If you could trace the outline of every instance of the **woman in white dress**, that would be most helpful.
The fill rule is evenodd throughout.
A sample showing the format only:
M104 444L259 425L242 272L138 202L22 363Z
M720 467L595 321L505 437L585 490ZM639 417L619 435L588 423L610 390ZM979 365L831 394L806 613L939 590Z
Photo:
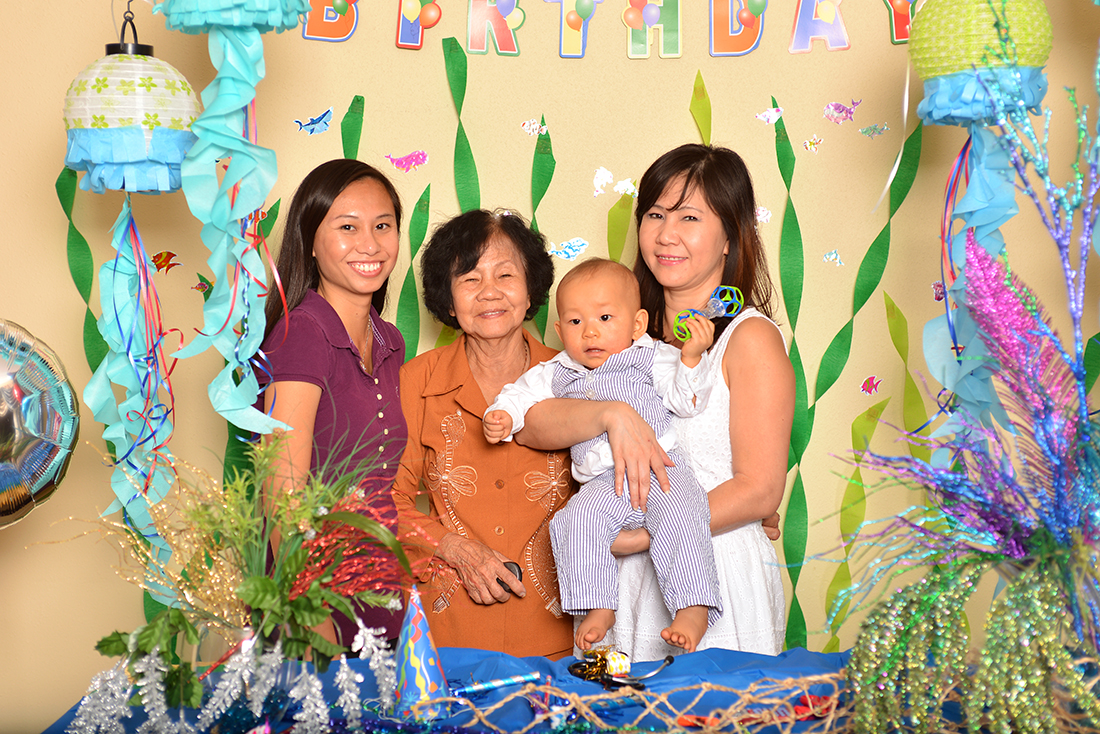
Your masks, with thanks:
M636 214L640 255L635 266L653 337L678 345L672 329L677 313L689 308L701 309L718 285L738 286L746 305L737 317L718 319L711 360L715 387L703 414L676 422L678 449L687 456L700 482L708 491L712 532L724 606L723 616L705 634L697 649L722 648L769 654L781 652L785 627L785 603L777 557L760 519L774 520L784 492L795 395L794 376L781 332L770 318L773 292L763 247L756 230L755 203L750 176L740 156L725 148L686 144L660 157L640 180ZM665 455L648 425L623 403L554 400L541 403L528 414L526 427L516 440L541 448L574 444L606 431L615 456L619 483L625 475L634 506L644 508L650 470L665 485ZM648 534L639 530L621 533L612 550L620 556L620 598L616 624L603 641L629 654L634 662L659 659L683 651L666 644L660 633L670 622L648 554Z

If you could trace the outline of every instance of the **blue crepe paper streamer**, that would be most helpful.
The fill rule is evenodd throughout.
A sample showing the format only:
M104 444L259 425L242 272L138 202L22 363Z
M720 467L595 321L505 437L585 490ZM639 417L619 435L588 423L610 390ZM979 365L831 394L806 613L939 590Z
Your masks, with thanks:
M957 411L931 435L938 437L965 431L977 423L991 427L993 420L1005 427L1010 425L1007 414L992 385L992 377L996 368L966 307L965 247L966 231L974 227L976 240L993 256L1000 256L1005 246L999 228L1018 212L1015 196L1015 170L999 138L988 126L996 123L994 107L987 89L1013 90L1028 108L1037 110L1048 86L1041 67L1007 67L966 71L925 81L925 97L918 106L918 114L926 124L955 124L969 126L971 149L968 163L969 181L965 194L956 204L952 217L963 221L962 226L952 239L950 254L959 276L944 301L946 313L925 324L923 343L926 362L931 373L944 387L955 394ZM956 344L963 349L957 358L953 348ZM949 308L952 301L958 305L957 310Z
M165 0L154 6L153 13L163 13L168 28L192 34L207 33L215 27L252 28L260 32L274 31L279 32L295 28L301 17L311 11L311 3L307 0Z
M970 126L976 123L990 125L995 123L995 110L986 88L1004 88L1019 89L1024 105L1036 115L1047 90L1048 83L1042 67L999 67L968 70L926 80L924 87L924 97L917 107L918 116L927 124Z
M231 423L243 429L263 433L289 427L254 408L260 386L249 361L261 345L265 325L262 290L250 280L249 272L262 280L265 272L261 256L241 235L241 221L262 207L277 177L276 154L243 138L244 109L254 98L256 84L264 77L263 44L259 29L212 26L209 35L209 51L218 75L202 93L204 112L191 125L198 138L181 167L183 189L192 212L202 223L201 238L211 254L206 263L217 277L204 308L204 328L176 357L183 358L194 356L214 345L228 363L209 385L208 394L214 409ZM219 184L216 160L232 158L229 167ZM233 324L244 321L241 335L234 333ZM238 283L234 286L232 272L239 267ZM231 200L232 188L240 183L235 200Z
M69 130L65 165L74 170L88 172L80 180L80 189L101 194L109 189L146 193L172 192L179 189L181 184L180 164L197 137L190 131L156 127L147 145L143 127L134 125L118 128L82 128Z
M164 443L173 430L167 415L152 423L152 432L140 415L145 412L146 390L156 391L160 384L159 378L149 379L148 371L155 368L155 355L146 352L144 311L138 302L139 270L129 238L129 227L132 217L128 196L113 229L112 245L118 254L100 268L100 299L102 315L96 323L109 349L83 391L83 401L91 409L94 419L105 425L104 439L114 444L119 458L112 475L111 483L116 499L103 514L107 515L125 509L130 523L145 536L163 560L171 554L168 546L157 534L148 507L163 499L172 485L173 477L166 461L159 461L156 469L151 471L152 459L150 449ZM125 399L116 404L112 384L123 387ZM166 604L174 601L174 597L154 592L154 597ZM141 249L147 269L154 269L146 253ZM162 449L163 459L171 457ZM148 483L145 495L140 489Z

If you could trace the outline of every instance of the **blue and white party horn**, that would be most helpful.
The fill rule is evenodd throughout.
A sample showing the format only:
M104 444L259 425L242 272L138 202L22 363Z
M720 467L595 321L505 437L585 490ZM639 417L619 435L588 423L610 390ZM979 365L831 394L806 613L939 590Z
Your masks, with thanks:
M513 676L508 678L496 679L473 684L458 688L452 689L451 695L457 697L462 697L497 689L513 685L518 685L523 683L536 681L541 677L538 671L525 674Z

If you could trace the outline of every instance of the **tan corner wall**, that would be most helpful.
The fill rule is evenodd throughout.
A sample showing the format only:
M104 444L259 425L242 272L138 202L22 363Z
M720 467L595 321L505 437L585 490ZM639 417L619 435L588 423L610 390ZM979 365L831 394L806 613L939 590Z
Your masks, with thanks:
M628 60L620 11L628 3L605 0L591 18L586 58L566 60L557 55L558 4L526 1L519 56L470 55L463 121L477 162L483 204L530 212L530 169L535 140L520 129L523 121L545 115L558 165L538 214L539 225L554 243L583 236L591 254L606 254L606 216L615 194L593 197L592 174L602 165L618 179L637 178L656 156L677 144L700 140L688 108L696 72L701 71L713 104L713 141L738 149L753 172L759 203L773 211L772 221L760 226L778 283L777 256L786 192L775 161L774 129L754 117L778 99L798 161L791 191L805 243L805 291L796 335L812 386L824 348L850 316L854 279L863 255L887 220L886 205L874 208L923 91L915 75L910 89L908 126L900 119L908 59L905 45L891 45L884 3L846 3L841 7L851 43L849 51L788 52L795 2L773 0L759 48L744 57L715 59L708 54L706 4L684 0L681 58ZM364 13L354 35L344 43L307 42L298 31L264 38L267 77L258 90L259 141L278 153L279 179L268 201L287 200L300 178L318 162L342 155L338 122L355 93L367 98L360 158L390 172L409 210L430 183L432 227L458 211L452 165L456 120L439 41L451 35L466 42L465 3L443 0L443 20L427 34L421 52L394 48L395 4L358 2ZM109 471L99 457L102 429L84 409L80 446L55 497L17 524L0 530L0 730L16 733L40 731L80 698L91 676L108 665L93 649L96 640L115 629L129 630L142 622L141 593L114 576L115 551L92 536L62 542L92 528L87 522L110 504ZM9 31L1 52L5 114L0 116L1 318L19 323L58 351L78 392L90 378L80 339L84 306L66 268L66 220L52 188L66 151L61 109L68 82L114 38L110 3L64 0L47 5L23 3L6 14ZM840 379L817 405L814 432L802 466L810 517L808 554L825 554L838 545L837 512L845 486L851 421L874 403L891 396L884 421L899 426L904 369L887 333L882 295L876 292L856 318L851 356ZM881 285L909 319L911 371L926 374L919 341L923 324L940 312L930 285L940 279L938 233L944 181L966 133L957 127L925 128L920 168L909 198L893 220L890 259ZM201 324L201 296L192 289L207 257L182 194L134 198L135 215L149 253L173 250L182 266L156 276L166 325L190 337ZM1075 136L1062 86L1075 86L1094 111L1098 105L1090 76L1100 30L1100 10L1085 0L1051 0L1055 47L1048 67L1054 120L1051 148L1059 180L1065 181ZM224 446L224 424L209 407L205 387L221 363L211 352L181 364L174 374L178 427L170 445L177 455L215 471ZM1013 267L1040 293L1060 328L1068 325L1056 251L1029 203L1020 200L1021 212L1005 229ZM133 3L141 38L201 89L214 77L204 38L172 33L141 3ZM73 218L89 241L97 267L111 256L109 234L123 197L77 192ZM825 592L836 565L815 561L805 567L797 590L814 650L824 646ZM880 517L920 500L895 488L871 497L866 517ZM326 134L308 137L292 123L333 106L336 124ZM853 121L839 127L821 117L825 104L862 99ZM394 170L384 158L423 149L430 162L408 174ZM1086 296L1086 333L1097 331L1097 290ZM875 433L874 448L900 452L886 424ZM891 131L873 140L858 133L858 128L885 121ZM881 379L878 395L864 395L859 387L869 375ZM842 646L850 646L857 630L853 622L842 631ZM823 140L816 154L801 147L814 134ZM431 329L419 340L421 352L435 342ZM844 266L821 260L836 248ZM407 266L407 253L393 278L399 285Z

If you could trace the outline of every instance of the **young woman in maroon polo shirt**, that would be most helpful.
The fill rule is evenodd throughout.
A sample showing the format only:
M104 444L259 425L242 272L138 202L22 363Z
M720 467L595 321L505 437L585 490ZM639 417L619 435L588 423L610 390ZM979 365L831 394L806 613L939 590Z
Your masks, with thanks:
M270 385L263 395L264 411L294 428L283 435L285 450L273 491L286 491L302 484L312 472L329 481L362 465L370 469L364 491L376 493L396 532L396 513L388 491L408 437L398 394L399 370L405 359L405 345L398 329L378 316L385 303L387 282L398 257L401 205L395 188L380 171L359 161L342 159L321 164L303 179L291 203L276 266L287 300L285 311L278 289L271 289L266 304L267 327L262 349L269 363ZM360 606L358 614L367 627L385 627L389 638L398 637L401 612ZM349 646L357 630L356 622L338 614L334 615L340 643Z

